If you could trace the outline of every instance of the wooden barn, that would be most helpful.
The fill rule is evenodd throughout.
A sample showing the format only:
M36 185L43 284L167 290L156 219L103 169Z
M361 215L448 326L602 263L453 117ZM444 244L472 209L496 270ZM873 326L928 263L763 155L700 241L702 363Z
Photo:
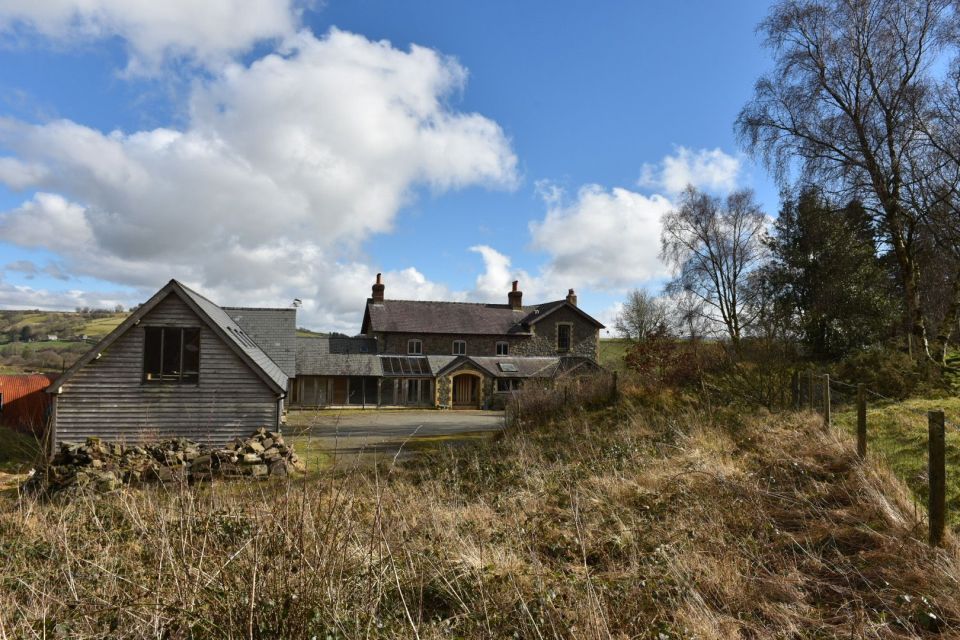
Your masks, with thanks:
M248 434L258 427L276 428L279 424L289 377L231 317L227 311L173 279L54 382L46 391L53 396L51 444L80 441L93 435L107 440L133 442L182 436L199 442L220 443Z
M44 392L51 384L54 377L42 374L26 374L24 375L0 375L0 422L5 426L29 433L42 434L47 424L51 407L50 396Z

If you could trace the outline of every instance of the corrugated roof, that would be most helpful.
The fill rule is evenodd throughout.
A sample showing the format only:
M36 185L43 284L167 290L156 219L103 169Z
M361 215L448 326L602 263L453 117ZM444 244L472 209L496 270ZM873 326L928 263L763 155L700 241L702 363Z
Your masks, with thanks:
M46 389L57 376L42 374L24 374L22 375L0 375L0 391L3 395L3 401L5 404L21 398L32 393Z
M286 374L289 379L296 376L297 339L296 334L296 308L268 308L222 307L227 313L243 330Z
M288 376L246 333L230 316L224 309L200 294L190 289L177 281L173 281L207 316L210 321L219 327L229 340L242 351L271 379L281 388L286 390L288 382Z

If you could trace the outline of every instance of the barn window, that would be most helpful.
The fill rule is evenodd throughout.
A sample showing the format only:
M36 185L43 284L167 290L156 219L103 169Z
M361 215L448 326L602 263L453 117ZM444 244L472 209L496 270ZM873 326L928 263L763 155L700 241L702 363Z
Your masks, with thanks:
M415 355L422 354L422 341L418 339L412 339L408 341L408 354Z
M465 355L467 345L465 340L453 340L453 355Z
M200 328L164 327L145 327L143 367L143 381L147 383L180 383L197 384L199 379L200 349Z
M565 323L561 324L557 323L557 350L563 352L569 351L571 347L572 329L572 325Z
M496 356L506 356L510 354L508 354L509 346L507 342L496 342Z

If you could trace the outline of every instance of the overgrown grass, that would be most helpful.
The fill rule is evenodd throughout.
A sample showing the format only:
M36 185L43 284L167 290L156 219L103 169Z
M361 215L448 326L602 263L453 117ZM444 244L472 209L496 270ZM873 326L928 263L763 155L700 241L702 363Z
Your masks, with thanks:
M9 473L22 473L28 470L38 462L41 446L35 435L20 432L4 426L0 425L0 472Z
M952 537L947 552L928 549L904 487L876 459L862 466L853 459L850 440L822 432L816 416L703 412L692 401L670 400L673 411L628 394L617 406L573 412L540 426L523 421L494 441L422 455L404 464L317 473L307 480L128 491L65 503L22 500L0 506L0 637L333 638L731 638L915 637L937 627L945 638L960 630L960 579Z
M886 403L868 402L867 427L868 456L877 455L882 456L891 469L909 486L918 504L918 509L924 509L928 498L927 464L928 450L928 421L926 415L929 410L943 409L948 423L946 432L947 500L947 512L948 522L955 526L960 526L960 427L960 398L945 398L929 399L919 398L896 403ZM856 409L850 404L843 406L841 411L835 413L835 423L852 435L856 433Z

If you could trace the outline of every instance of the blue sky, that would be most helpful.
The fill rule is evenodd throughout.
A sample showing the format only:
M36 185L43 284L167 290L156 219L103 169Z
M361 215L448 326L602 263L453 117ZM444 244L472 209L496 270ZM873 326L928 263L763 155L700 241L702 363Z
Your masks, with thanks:
M575 287L583 307L609 323L627 289L659 289L666 274L656 257L659 218L687 181L717 193L751 186L770 215L778 208L777 191L764 170L740 155L732 122L770 61L753 30L767 11L766 2L338 2L304 6L287 0L218 2L204 9L171 0L163 12L146 2L64 1L49 5L0 7L0 307L65 307L138 303L173 276L227 304L287 305L294 296L304 300L299 322L312 328L354 331L374 273L384 271L388 297L505 301L509 280L520 279L527 300L552 299Z

